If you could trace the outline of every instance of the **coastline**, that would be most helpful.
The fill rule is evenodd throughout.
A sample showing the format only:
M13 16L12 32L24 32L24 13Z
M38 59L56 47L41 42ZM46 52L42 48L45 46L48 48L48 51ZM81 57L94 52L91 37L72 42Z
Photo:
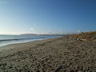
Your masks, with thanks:
M25 39L22 35L22 37L18 35L18 37L13 36L15 38L11 39L12 36L7 37L9 38L7 40L6 37L1 37L0 42L0 47L13 44L24 43L37 41L42 40L51 39L61 37L59 36L40 36L36 37L34 36L30 37L31 36L28 37L27 35ZM5 36L7 36L6 34Z
M0 52L0 71L2 72L6 71L11 72L42 72L59 72L64 71L68 72L74 71L78 72L83 71L92 71L92 72L96 71L95 66L96 68L96 61L95 63L96 57L96 42L74 40L66 36L64 37L51 39L43 40L32 42L16 44L11 45L3 46L1 51Z
M60 37L56 38L46 39L33 41L28 42L20 43L11 44L3 46L0 46L0 57L4 56L8 56L8 55L16 53L16 52L24 50L28 50L30 47L34 48L38 46L39 48L40 44L41 44L45 43L56 40L57 39L62 37Z

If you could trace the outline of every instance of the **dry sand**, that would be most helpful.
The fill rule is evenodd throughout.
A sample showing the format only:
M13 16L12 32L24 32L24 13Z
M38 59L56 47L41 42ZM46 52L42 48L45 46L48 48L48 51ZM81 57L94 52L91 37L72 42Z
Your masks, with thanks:
M0 48L0 72L96 72L96 41L84 41L74 40L66 36L66 37L59 38L55 39L51 39L39 41L26 43L10 45L3 47Z

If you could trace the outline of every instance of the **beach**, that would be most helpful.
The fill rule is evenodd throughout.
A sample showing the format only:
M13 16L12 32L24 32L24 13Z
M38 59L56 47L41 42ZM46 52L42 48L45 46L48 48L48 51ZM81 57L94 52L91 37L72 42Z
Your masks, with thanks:
M64 37L49 39L37 41L25 43L21 43L17 44L9 45L1 47L0 48L0 72L96 72L96 41L86 41L73 39L68 37L69 36L64 36Z

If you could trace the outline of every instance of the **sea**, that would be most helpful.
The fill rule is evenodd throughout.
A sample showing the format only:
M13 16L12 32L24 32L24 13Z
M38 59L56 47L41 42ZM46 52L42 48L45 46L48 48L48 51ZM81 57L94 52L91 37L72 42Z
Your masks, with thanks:
M59 37L61 36L49 35L0 35L0 47L3 46L9 45L10 44L23 43L36 41L41 40L54 38Z

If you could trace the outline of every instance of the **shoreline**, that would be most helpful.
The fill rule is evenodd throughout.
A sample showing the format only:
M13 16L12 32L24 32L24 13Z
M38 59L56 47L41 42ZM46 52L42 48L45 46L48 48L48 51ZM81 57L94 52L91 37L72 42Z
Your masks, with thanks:
M12 51L15 51L16 48L16 53L18 50L25 50L31 47L34 47L37 46L38 44L41 44L49 41L52 41L58 38L52 38L52 39L43 39L43 40L36 40L36 41L24 42L24 43L15 43L15 44L9 44L10 45L0 46L0 55L3 52L12 50ZM25 48L26 46L27 48ZM21 48L20 48L21 47ZM19 49L18 48L19 48ZM18 50L17 49L18 49Z
M86 71L88 72L92 71L92 72L96 71L95 66L96 68L96 42L92 41L84 41L74 40L66 36L64 37L57 38L51 39L43 40L32 42L24 43L9 45L3 47L1 48L6 48L1 50L3 51L0 51L0 71L2 72L6 71L11 72L42 72L59 72L63 71L68 72L74 71L78 72L82 71L82 72Z
M32 42L41 40L45 40L49 39L58 38L59 36L55 37L50 38L52 37L48 38L29 38L25 39L27 38L23 39L14 39L4 40L4 42L2 43L3 40L1 40L1 42L0 47L9 45L22 43ZM29 39L30 39L30 40L29 41ZM7 42L6 43L6 41L7 41Z

